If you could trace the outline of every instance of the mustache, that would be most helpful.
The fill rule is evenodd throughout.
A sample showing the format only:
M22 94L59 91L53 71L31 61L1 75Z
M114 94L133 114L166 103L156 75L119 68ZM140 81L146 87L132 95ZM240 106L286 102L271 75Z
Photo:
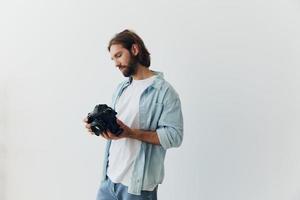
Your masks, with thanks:
M119 68L121 68L128 67L126 65L115 65Z

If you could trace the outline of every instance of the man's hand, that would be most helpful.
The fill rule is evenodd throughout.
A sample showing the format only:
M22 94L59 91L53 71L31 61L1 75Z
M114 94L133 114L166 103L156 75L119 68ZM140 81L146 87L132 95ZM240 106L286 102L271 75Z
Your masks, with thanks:
M160 142L157 134L156 131L147 131L136 129L132 129L123 123L121 120L117 119L117 123L123 130L123 132L118 136L116 136L112 133L108 131L104 132L100 134L103 138L110 140L117 140L123 138L130 138L135 139L149 143L157 145L160 145ZM88 132L92 135L96 134L92 132L90 124L87 123L87 119L86 117L83 121L85 124L85 126L88 131Z
M119 136L115 136L114 134L109 131L104 132L100 135L106 139L115 140L123 138L130 137L134 134L133 131L134 130L130 128L121 121L122 120L117 119L117 123L123 131Z
M87 130L89 134L94 135L95 134L91 129L91 125L87 123L87 118L84 118L83 120L85 127Z
M132 129L127 126L121 121L118 119L117 118L117 122L121 129L122 127L123 131L118 137L109 131L103 132L100 134L103 138L111 140L115 140L123 138L132 136L133 134L133 129ZM89 134L93 135L95 134L91 129L91 125L87 123L87 118L84 118L83 120L85 127L87 130Z

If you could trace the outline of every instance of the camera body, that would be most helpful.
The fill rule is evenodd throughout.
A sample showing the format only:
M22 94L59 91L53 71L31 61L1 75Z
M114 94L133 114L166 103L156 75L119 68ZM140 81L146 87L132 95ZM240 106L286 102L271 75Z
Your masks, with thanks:
M116 116L117 112L105 104L100 104L95 106L94 110L90 113L88 113L87 119L87 123L91 125L91 128L94 133L98 136L104 132L105 131L109 131L115 135L118 136L122 133L123 129L120 128L116 121Z

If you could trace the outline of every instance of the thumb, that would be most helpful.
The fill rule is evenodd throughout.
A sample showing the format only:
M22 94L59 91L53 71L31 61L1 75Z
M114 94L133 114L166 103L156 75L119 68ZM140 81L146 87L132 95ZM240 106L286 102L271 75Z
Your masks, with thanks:
M116 120L118 125L121 125L119 126L124 127L124 123L120 120L117 118Z

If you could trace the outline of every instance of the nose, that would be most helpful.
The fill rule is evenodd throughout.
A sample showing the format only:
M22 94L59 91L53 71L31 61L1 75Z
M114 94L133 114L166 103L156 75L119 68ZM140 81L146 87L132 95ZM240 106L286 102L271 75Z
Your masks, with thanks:
M115 60L115 66L118 67L122 64L118 61L116 60Z

